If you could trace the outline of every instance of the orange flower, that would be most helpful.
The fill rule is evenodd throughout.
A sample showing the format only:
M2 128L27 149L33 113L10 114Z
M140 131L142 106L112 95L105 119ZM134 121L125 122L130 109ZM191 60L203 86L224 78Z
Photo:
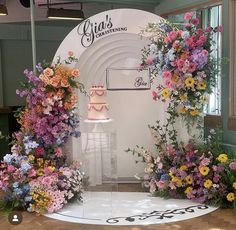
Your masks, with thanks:
M50 84L54 87L58 87L58 86L60 82L60 76L57 75L53 77L50 79Z
M43 72L43 73L45 77L49 77L53 75L54 73L53 69L52 69L48 67L49 68L44 69Z
M63 78L62 80L61 78L61 86L66 88L70 86L68 82L68 80Z
M50 81L48 77L42 74L38 77L45 83L45 85L51 84L50 83Z
M73 107L74 106L70 103L66 102L64 104L64 108L68 110L72 109Z
M72 76L77 77L81 76L80 75L80 71L77 69L73 69L71 72Z
M172 78L171 78L173 82L178 82L179 78L180 77L176 74L173 74Z

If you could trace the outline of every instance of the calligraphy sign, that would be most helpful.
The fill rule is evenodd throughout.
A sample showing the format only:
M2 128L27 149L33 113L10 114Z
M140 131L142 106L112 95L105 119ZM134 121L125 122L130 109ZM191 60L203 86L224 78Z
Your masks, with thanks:
M138 68L107 68L106 73L106 80L107 90L149 90L151 86L150 79L150 71L147 69L140 70L140 68L136 67Z

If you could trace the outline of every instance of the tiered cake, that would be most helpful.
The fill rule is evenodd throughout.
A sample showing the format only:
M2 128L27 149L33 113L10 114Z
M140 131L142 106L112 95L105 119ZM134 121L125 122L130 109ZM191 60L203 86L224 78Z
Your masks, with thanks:
M109 119L108 114L109 106L108 108L107 98L107 94L106 90L104 86L96 85L98 86L92 86L90 89L90 99L88 105L88 120L107 120Z

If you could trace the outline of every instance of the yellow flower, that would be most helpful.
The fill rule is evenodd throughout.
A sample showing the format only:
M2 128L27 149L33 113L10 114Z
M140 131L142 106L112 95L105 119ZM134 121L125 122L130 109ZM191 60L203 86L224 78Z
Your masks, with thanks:
M36 158L32 155L28 155L29 160L32 161Z
M185 177L185 182L186 180L187 184L192 184L193 180L192 176L189 175Z
M236 182L233 183L233 188L236 189Z
M184 114L188 111L183 107L182 106L179 108L179 112L180 114Z
M165 99L169 97L170 94L169 89L165 88L164 88L161 93L162 97L166 98Z
M190 114L193 116L199 115L199 110L195 109L195 110L190 111Z
M187 187L185 191L183 192L187 193L191 193L193 189L192 187Z
M228 161L228 158L227 154L223 153L221 154L217 157L217 160L221 162L222 163L224 163Z
M185 80L185 85L188 89L189 88L193 87L195 82L193 78L191 77L187 77Z
M182 182L181 178L177 177L172 177L172 182L176 183L177 186L180 187L182 186Z
M206 176L209 172L210 171L209 167L205 166L203 166L199 168L200 173L204 176Z
M232 193L228 193L226 197L229 202L231 202L235 200L235 196L234 193L230 192Z
M189 168L185 165L181 165L183 166L180 166L180 170L183 171L185 171Z
M205 90L207 85L205 81L201 81L203 82L199 82L197 86L197 89L201 90Z
M48 168L52 173L55 169L55 167L53 166L48 166Z
M38 158L37 161L38 166L40 167L43 163L43 158Z
M213 184L211 180L209 179L204 182L204 187L209 189L210 188L211 188Z
M42 176L44 172L45 171L41 168L40 167L37 171L37 175L40 176Z

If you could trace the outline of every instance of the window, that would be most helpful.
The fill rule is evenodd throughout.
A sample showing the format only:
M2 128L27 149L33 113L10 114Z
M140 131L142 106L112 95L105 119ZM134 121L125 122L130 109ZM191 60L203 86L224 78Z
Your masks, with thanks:
M234 130L236 130L236 78L236 28L236 22L235 24L236 16L236 0L230 0L229 3L229 42L229 63L230 69L229 90L229 114L228 125L229 129Z

